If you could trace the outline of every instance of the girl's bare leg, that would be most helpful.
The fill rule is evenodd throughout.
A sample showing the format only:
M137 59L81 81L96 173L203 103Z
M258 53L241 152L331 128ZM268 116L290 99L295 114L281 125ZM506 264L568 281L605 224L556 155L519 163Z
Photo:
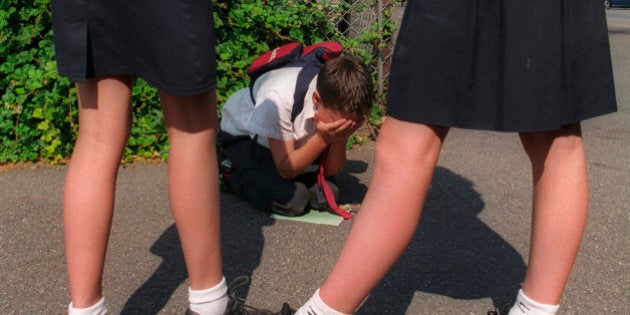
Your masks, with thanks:
M170 202L183 249L191 286L194 291L209 288L221 282L223 276L221 264L219 196L218 168L215 145L218 122L216 110L216 95L214 90L201 95L189 97L175 96L164 93L160 93L163 110L170 143L168 167L168 185Z
M75 308L89 307L99 301L102 295L101 283L106 250L112 218L117 174L123 151L129 136L131 121L131 92L133 77L106 77L97 79L91 79L77 85L79 100L79 132L69 166L65 186L63 201L63 211L66 254L72 303Z
M533 211L530 254L527 274L523 286L523 292L532 299L541 303L554 305L559 303L580 245L587 217L589 196L586 163L583 142L579 125L577 124L565 130L535 133L520 133L520 139L532 163L533 177Z
M435 127L405 122L388 117L382 127L376 145L374 174L360 211L333 270L320 289L320 296L327 305L340 312L352 313L389 270L402 253L410 241L417 227L425 198L429 188L442 143L448 131L447 127Z

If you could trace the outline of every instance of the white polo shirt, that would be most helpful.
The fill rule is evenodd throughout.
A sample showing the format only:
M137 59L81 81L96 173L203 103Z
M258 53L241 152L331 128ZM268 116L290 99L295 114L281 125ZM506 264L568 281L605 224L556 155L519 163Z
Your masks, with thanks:
M296 67L278 69L265 73L257 79L254 88L255 105L251 98L249 87L243 88L230 96L222 109L221 130L235 136L247 135L252 138L258 134L258 143L265 147L269 148L268 138L272 138L285 141L294 139L296 149L305 144L316 131L315 126L312 119L315 111L312 96L315 90L317 76L312 80L305 96L303 111L296 117L295 122L291 122L293 99L298 74L301 68Z

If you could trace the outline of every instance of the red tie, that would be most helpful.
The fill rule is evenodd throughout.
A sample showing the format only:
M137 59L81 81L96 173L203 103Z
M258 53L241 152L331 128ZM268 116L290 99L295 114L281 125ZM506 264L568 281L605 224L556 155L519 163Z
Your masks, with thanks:
M324 172L324 166L326 157L328 152L328 147L322 154L320 161L317 179L319 188L323 191L324 196L328 204L331 208L335 212L345 219L352 219L354 215L340 208L336 203L334 194L332 190L328 184L325 179Z

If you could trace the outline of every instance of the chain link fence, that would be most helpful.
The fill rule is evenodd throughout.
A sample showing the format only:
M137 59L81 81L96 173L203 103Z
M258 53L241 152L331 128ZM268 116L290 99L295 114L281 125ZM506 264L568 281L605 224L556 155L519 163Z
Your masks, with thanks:
M394 43L404 10L405 0L332 0L331 6L336 9L330 11L330 21L334 26L337 33L325 35L329 38L335 37L343 41L355 44L358 49L362 50L362 54L370 65L377 80L377 98L379 105L384 106L384 97L386 92Z

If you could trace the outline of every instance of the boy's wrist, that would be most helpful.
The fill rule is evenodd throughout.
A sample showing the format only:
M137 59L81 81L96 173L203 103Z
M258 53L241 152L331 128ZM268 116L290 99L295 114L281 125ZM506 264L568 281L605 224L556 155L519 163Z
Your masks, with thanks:
M328 139L320 133L318 131L313 138L320 141L326 146L330 145L333 141L334 143L333 139Z
M348 141L348 137L339 137L341 138L336 138L331 141L331 144L335 144L344 143L344 144Z

